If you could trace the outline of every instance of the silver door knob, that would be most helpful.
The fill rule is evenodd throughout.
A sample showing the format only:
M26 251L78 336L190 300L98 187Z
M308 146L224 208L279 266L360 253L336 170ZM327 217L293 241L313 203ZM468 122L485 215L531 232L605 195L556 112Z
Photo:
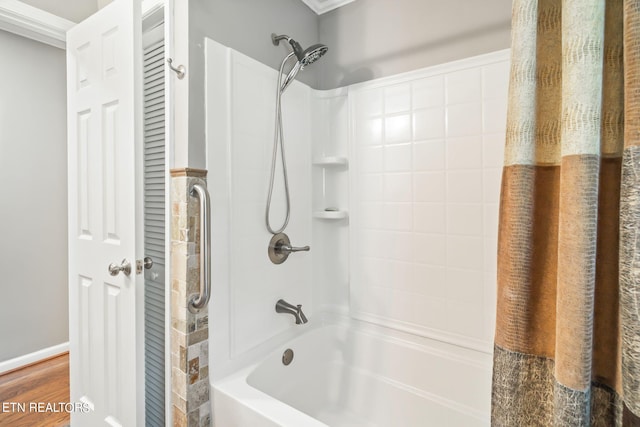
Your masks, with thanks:
M114 264L116 263L111 263L108 268L108 270L111 276L115 276L122 272L127 276L129 276L131 272L131 264L127 259L123 259L123 260L120 265Z
M143 260L143 265L145 269L149 269L153 266L153 262L152 258L148 257L145 257Z

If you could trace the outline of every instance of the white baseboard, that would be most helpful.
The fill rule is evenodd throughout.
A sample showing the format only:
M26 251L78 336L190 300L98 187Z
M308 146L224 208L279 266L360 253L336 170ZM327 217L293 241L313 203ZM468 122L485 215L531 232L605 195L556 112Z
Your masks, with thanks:
M40 361L69 351L69 343L65 342L54 346L43 349L5 361L0 362L0 374Z

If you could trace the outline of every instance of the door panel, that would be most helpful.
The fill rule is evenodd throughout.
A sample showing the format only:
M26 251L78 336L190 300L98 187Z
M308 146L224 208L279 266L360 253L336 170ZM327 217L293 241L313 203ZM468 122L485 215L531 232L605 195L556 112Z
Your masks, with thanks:
M138 381L144 369L138 356L140 343L141 297L145 280L136 274L135 261L142 258L139 226L142 212L135 193L141 190L140 148L136 145L141 143L141 25L139 0L116 0L67 32L67 51L69 210L70 357L71 401L88 403L91 411L72 413L73 426L129 426L142 425L138 397L143 395L144 381ZM130 262L132 270L128 277L123 271L113 277L108 270L109 263L120 264L124 258Z
M166 404L165 383L165 327L165 272L165 169L165 112L164 67L165 63L163 29L161 25L143 33L143 61L144 113L153 111L153 114L144 114L143 123L145 152L144 193L145 216L144 220L145 254L153 259L153 267L145 272L145 350L146 418L148 426L161 426L166 424L165 409Z

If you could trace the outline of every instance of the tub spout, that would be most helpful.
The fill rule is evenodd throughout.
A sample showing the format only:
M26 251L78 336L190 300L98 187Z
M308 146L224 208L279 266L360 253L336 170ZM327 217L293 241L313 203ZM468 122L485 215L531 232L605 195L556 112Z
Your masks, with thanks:
M282 299L279 299L276 304L275 309L277 313L285 313L292 314L295 318L297 324L304 324L308 322L308 321L302 310L302 305L295 306L289 303Z

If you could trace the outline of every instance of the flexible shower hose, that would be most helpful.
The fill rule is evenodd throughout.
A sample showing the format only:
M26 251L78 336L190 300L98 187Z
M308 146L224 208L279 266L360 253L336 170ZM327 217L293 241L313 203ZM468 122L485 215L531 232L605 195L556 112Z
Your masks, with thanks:
M277 86L274 139L270 177L268 194L266 206L265 219L267 230L274 235L283 232L288 224L290 216L290 199L286 161L284 146L284 137L282 127L281 98L283 92L286 87L282 88L282 79L284 66L287 61L294 53L290 53L282 62L279 72ZM286 216L284 222L280 228L274 230L270 223L270 219L271 201L273 192L276 164L277 159L278 145L280 146L281 159L283 168L283 175L286 200Z

